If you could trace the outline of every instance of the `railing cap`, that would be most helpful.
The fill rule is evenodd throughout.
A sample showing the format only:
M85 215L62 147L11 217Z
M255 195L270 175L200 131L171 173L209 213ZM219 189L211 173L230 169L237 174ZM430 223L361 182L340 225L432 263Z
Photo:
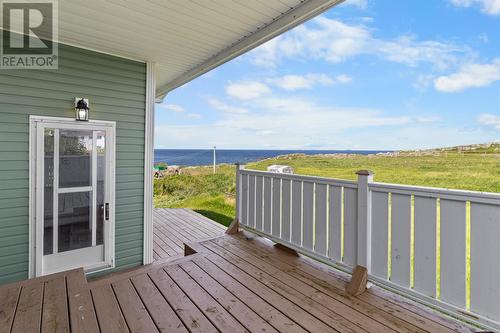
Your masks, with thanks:
M360 170L356 172L357 175L366 176L374 175L374 172L370 170Z

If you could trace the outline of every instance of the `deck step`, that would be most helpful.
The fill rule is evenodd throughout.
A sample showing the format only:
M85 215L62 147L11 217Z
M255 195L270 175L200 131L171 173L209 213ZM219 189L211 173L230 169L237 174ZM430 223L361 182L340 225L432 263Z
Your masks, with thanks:
M35 332L71 332L87 332L99 332L98 325L88 283L82 268L81 268L9 284L0 287L0 333Z

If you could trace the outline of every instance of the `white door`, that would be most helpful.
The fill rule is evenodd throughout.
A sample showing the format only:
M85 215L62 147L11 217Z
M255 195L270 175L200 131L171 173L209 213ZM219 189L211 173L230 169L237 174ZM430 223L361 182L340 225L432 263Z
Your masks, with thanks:
M114 148L115 132L114 123L102 122L77 122L73 120L52 120L45 118L35 122L33 135L36 131L36 152L35 177L36 181L35 208L35 272L36 276L49 274L75 268L82 267L88 272L114 267Z

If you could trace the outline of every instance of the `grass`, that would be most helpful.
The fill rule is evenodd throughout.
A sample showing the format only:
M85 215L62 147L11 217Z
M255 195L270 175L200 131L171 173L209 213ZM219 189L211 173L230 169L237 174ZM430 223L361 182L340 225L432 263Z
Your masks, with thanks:
M353 180L357 179L356 170L369 169L375 172L375 181L379 182L447 188L492 192L500 192L500 152L476 152L460 153L456 151L447 151L435 155L425 156L413 156L409 153L394 157L390 156L363 156L359 155L342 158L336 158L329 156L299 156L275 158L248 165L247 168L261 170L266 170L267 166L274 164L285 164L293 167L296 174L310 175Z
M325 155L315 156L298 155L274 158L247 165L248 169L266 170L267 166L274 164L285 164L293 167L296 174L310 175L355 180L357 176L355 172L362 169L369 169L375 172L375 181L380 182L492 192L500 192L500 144L487 148L461 152L455 149L425 153L403 152L395 156L373 155L369 156L353 155L338 157ZM192 209L227 226L233 220L235 213L234 205L235 183L234 167L229 165L219 165L214 176L211 167L184 168L182 174L154 181L155 207L172 208L180 207Z
M234 218L235 214L235 196L234 168L230 166L219 166L216 175L212 174L212 169L206 167L192 168L186 169L184 174L173 176L155 180L154 189L154 197L155 207L162 208L189 208L226 226L230 224Z

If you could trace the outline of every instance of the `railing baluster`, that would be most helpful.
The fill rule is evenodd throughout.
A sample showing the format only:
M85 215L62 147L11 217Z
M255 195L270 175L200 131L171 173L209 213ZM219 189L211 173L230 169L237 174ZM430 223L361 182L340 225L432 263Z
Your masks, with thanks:
M386 279L388 278L388 230L389 214L388 193L380 192L372 192L372 258L371 273L381 278Z
M315 188L315 238L314 251L324 256L327 255L327 184L322 184L316 183Z
M303 182L303 224L302 228L303 232L303 246L309 250L313 250L313 241L314 217L313 213L314 189L314 183L308 182Z
M471 263L470 280L471 284L470 295L470 307L473 312L492 318L500 318L500 262L499 258L500 250L500 206L471 203Z
M249 195L248 202L249 202L248 207L248 224L251 228L255 228L255 210L256 194L255 190L256 184L256 178L253 174L248 176L249 180L249 192L248 197Z
M282 182L282 221L281 234L281 238L286 241L290 241L291 229L291 180L283 179Z
M263 231L263 177L261 176L257 176L256 179L256 186L255 217L255 228L260 231Z
M279 238L281 234L281 179L275 176L272 180L272 235Z
M344 263L353 268L357 263L357 240L358 236L357 231L358 220L357 215L358 206L357 201L357 189L348 188L344 188L344 257L343 259Z
M263 231L267 233L271 233L271 218L272 199L271 201L272 195L272 179L269 177L264 177L263 198Z
M391 281L403 287L410 287L410 270L411 220L411 195L406 195L396 194L392 193L392 203L391 207L392 213L391 236Z
M464 308L466 304L466 202L446 200L440 199L440 234L441 238L440 245L441 260L440 264L441 280L441 299L446 302Z
M301 216L302 212L302 181L292 181L292 215L291 238L291 242L295 245L300 246L302 245L301 241L302 237Z
M437 203L435 198L426 198L415 196L414 207L414 222L415 234L414 238L415 246L414 271L414 286L415 290L432 297L436 297L436 241Z
M329 229L328 256L337 262L342 262L342 215L343 191L342 187L329 185Z

